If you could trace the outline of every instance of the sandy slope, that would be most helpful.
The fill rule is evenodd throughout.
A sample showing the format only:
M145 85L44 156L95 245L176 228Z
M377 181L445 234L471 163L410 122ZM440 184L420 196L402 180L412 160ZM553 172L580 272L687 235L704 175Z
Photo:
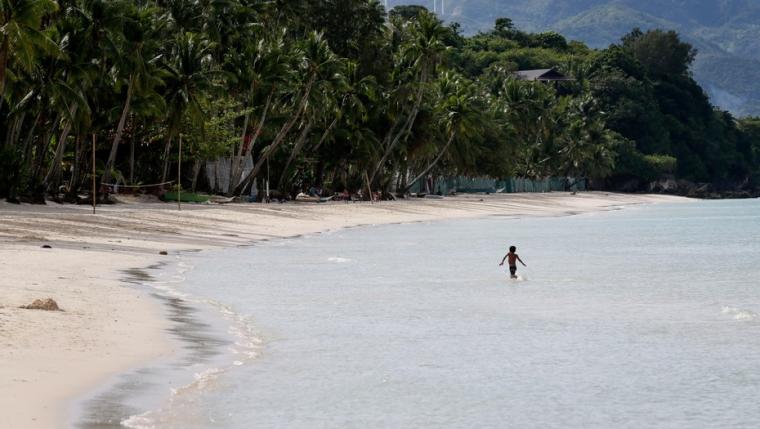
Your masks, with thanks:
M604 210L632 204L684 200L676 197L585 193L576 195L553 193L454 197L443 200L418 200L376 203L286 204L254 204L215 206L185 205L180 213L174 205L152 202L131 202L100 208L95 216L88 207L50 205L46 206L18 206L0 202L0 411L0 428L51 428L65 425L68 401L115 373L172 352L172 345L164 333L165 324L159 304L148 296L120 281L122 270L153 264L180 250L212 248L245 244L255 240L278 238L360 225L501 215L518 216L550 216ZM19 309L35 298L54 298L65 311L53 312ZM170 251L168 256L159 256L160 249ZM41 249L42 244L50 245L52 249Z

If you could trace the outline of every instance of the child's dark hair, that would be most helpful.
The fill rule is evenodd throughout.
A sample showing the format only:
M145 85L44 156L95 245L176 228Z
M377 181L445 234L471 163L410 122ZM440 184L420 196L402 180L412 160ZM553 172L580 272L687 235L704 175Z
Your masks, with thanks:
M511 251L509 252L514 252L516 251L516 247L514 246L510 246L509 250Z

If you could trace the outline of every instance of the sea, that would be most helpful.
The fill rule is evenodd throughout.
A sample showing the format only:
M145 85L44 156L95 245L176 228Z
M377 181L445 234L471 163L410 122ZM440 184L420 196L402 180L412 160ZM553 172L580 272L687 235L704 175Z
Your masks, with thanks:
M143 288L164 302L178 354L122 375L79 400L70 426L78 428L544 428L760 428L760 200L725 200L631 206L613 211L555 217L515 218L501 215L478 219L358 227L319 234L257 243L250 246L181 254L174 263L128 275L129 287ZM499 264L511 244L526 263L514 281Z

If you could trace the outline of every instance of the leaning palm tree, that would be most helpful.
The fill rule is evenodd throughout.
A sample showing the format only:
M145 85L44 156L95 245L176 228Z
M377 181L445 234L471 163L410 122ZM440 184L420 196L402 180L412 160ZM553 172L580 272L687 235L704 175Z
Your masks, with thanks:
M249 173L234 189L234 194L239 195L250 186L253 180L271 156L284 142L286 137L297 122L301 119L309 101L316 82L320 79L324 80L332 77L340 66L340 60L330 49L322 33L312 32L307 37L305 41L301 43L301 47L297 50L298 54L293 57L297 59L302 76L296 94L291 105L291 112L289 117L278 131L274 139L267 147L263 148L259 157L253 168Z
M383 141L383 153L371 172L369 182L373 183L377 175L384 167L386 162L401 140L411 132L421 108L430 79L435 74L437 66L446 47L443 41L446 33L446 29L437 17L429 13L421 13L417 18L410 21L397 24L397 29L401 34L401 42L395 58L395 68L396 86L392 91L391 99L400 96L394 101L388 101L399 106L401 113L397 113Z
M109 183L119 147L127 120L130 114L135 93L145 93L146 97L150 97L150 93L154 93L156 87L162 82L157 74L157 45L158 33L163 26L155 9L151 7L142 7L133 9L126 19L123 44L123 55L117 59L117 89L126 84L124 102L116 129L113 137L108 159L105 165L101 183Z
M298 69L293 56L298 50L291 49L286 39L287 31L283 29L274 33L274 37L264 38L252 45L242 54L240 70L235 73L247 86L247 97L251 105L251 112L246 111L241 142L238 147L237 156L233 158L231 165L229 195L241 182L242 160L250 156L263 130L273 106L277 102L276 95L287 93L287 88L296 81ZM257 116L249 126L249 121L255 112ZM249 127L252 128L250 141L248 138Z
M405 193L418 181L427 175L448 153L455 141L459 141L464 145L474 140L482 125L482 119L485 115L485 104L478 93L476 87L461 76L448 72L442 75L436 83L437 103L435 109L445 136L445 143L438 148L436 156L431 159L417 176L407 183L403 193ZM466 147L461 149L466 152Z
M60 35L60 47L61 55L57 56L49 68L55 71L50 76L50 106L60 112L59 132L55 140L55 148L42 183L45 190L52 193L57 193L63 159L68 147L69 136L73 133L82 132L90 128L92 114L90 105L96 82L101 74L95 58L99 56L93 45L96 41L93 37L97 25L91 14L80 8L73 7L64 11L59 18L57 27ZM78 153L75 157L73 176L76 176L79 158ZM70 192L75 193L76 180L71 180Z
M283 168L277 186L285 182L291 165L309 143L312 131L320 131L320 138L316 141L314 149L317 150L333 131L343 113L342 111L349 97L349 86L345 73L356 65L347 62L343 62L330 73L327 73L315 83L311 98L304 113L302 132L289 150L289 156Z

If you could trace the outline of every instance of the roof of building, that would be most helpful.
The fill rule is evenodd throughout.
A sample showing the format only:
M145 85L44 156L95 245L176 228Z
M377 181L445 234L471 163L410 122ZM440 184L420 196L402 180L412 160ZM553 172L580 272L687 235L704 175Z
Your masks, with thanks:
M515 74L520 80L535 81L570 81L575 80L558 72L552 68L548 69L526 70L515 72Z

